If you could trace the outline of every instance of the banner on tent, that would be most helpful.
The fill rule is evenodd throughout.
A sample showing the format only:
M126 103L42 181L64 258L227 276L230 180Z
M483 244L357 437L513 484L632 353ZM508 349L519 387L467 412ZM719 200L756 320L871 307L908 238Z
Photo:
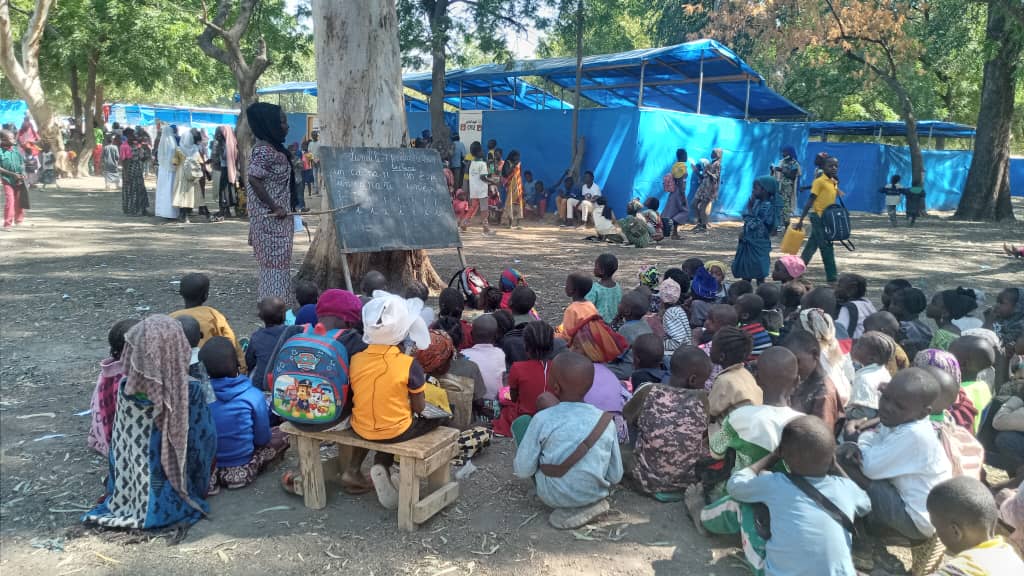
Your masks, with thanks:
M483 125L483 111L476 110L472 111L459 111L459 133L460 139L468 148L469 144L475 141L482 141Z
M438 152L432 149L401 148L350 148L320 147L324 181L328 191L339 249L344 253L461 247L457 225Z

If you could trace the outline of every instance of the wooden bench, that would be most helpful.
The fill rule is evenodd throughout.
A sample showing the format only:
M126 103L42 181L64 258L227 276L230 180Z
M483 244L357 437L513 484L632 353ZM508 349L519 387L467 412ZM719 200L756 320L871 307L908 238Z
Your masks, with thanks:
M323 441L338 444L340 454L349 453L352 448L363 448L395 455L401 458L398 513L398 524L401 529L411 531L458 498L458 483L452 481L450 463L457 452L459 431L453 428L441 427L423 436L405 442L389 444L370 441L360 438L352 430L311 432L300 430L288 422L281 425L281 430L290 435L297 446L305 507L319 510L326 506L326 491L324 465L320 458L320 446ZM427 480L427 494L421 498L420 479ZM343 466L331 466L333 475L341 472Z

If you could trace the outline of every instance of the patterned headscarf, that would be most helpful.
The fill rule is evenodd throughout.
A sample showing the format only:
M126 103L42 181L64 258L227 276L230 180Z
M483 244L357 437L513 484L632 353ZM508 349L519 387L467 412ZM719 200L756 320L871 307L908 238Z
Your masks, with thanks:
M658 285L658 296L662 303L668 305L673 305L677 303L681 295L681 286L674 280L667 278Z
M640 270L638 274L638 278L641 284L642 285L652 289L656 288L658 284L660 276L659 272L656 266L652 265L645 265Z
M696 297L707 300L715 298L718 292L719 288L717 279L710 275L706 268L702 266L698 268L691 282L690 290Z
M800 278L806 269L806 265L800 257L793 255L784 255L779 258L779 261L793 279Z
M843 354L835 335L835 328L832 318L820 308L811 308L802 310L799 317L802 328L813 335L821 347L823 357L833 365L839 365L843 359Z
M527 284L524 276L517 269L511 268L507 268L502 271L500 279L500 287L503 292L511 292L518 286L526 286Z
M960 366L956 357L952 354L944 350L929 348L921 351L917 353L913 360L913 366L922 368L929 366L935 367L951 375L958 384L962 383L962 378Z
M416 351L416 358L426 373L430 374L442 366L451 359L455 351L455 349L450 336L442 330L435 329L430 331L430 344L427 348Z
M189 406L188 373L191 351L180 322L166 315L154 315L144 319L126 333L122 359L125 377L124 391L126 395L144 394L154 405L154 423L161 432L161 464L169 482L178 494L195 509L203 511L188 495L186 479L187 449L189 422Z
M724 277L729 269L724 262L717 260L709 260L704 262L704 268L710 273L712 268L716 267L719 268Z

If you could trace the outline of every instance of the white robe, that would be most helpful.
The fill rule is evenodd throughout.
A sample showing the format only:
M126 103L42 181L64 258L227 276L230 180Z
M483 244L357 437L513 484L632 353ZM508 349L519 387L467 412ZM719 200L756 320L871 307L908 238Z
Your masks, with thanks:
M173 197L175 169L174 165L168 165L160 164L158 172L155 199L155 214L157 217L173 219L178 218L178 209L172 205Z

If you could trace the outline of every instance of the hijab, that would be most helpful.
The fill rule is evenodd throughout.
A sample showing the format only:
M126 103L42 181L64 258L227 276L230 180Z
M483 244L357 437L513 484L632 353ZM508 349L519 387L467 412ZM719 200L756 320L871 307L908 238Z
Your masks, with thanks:
M224 145L228 176L228 182L233 183L237 182L237 144L234 132L230 126L222 125L219 128L224 138Z
M249 126L255 137L268 143L278 151L287 156L290 164L292 154L283 146L287 135L281 126L281 119L282 109L278 105L262 102L257 102L250 105L246 111L246 116Z
M781 151L784 158L795 159L796 155L795 147L786 145L788 146L782 146Z
M722 158L723 152L723 148L713 148L711 155L711 162L720 161Z
M954 378L958 385L962 383L962 376L960 366L956 357L947 351L939 349L932 348L919 351L913 359L913 366L923 368L929 366L933 366L945 372Z
M180 138L179 146L186 157L190 158L198 152L198 144L195 142L192 129L186 129L184 134Z
M179 321L166 315L153 315L142 320L126 333L122 359L125 377L124 394L128 396L142 394L154 405L153 417L156 428L161 431L161 463L168 481L179 495L195 509L203 511L188 495L186 478L189 420L189 368L191 350Z
M691 291L696 297L706 300L711 300L715 298L718 292L719 288L717 279L710 275L706 268L703 266L698 268L691 282Z
M779 185L777 180L771 176L765 175L757 178L755 181L762 189L769 193L770 196L774 197L778 192Z
M162 128L160 138L160 142L158 150L158 162L161 167L171 168L171 164L172 158L176 145L172 126L165 124Z
M821 349L819 362L824 373L832 383L843 405L849 400L855 371L849 356L843 353L835 336L835 328L832 318L820 308L802 309L799 317L802 328L813 335L818 342Z

